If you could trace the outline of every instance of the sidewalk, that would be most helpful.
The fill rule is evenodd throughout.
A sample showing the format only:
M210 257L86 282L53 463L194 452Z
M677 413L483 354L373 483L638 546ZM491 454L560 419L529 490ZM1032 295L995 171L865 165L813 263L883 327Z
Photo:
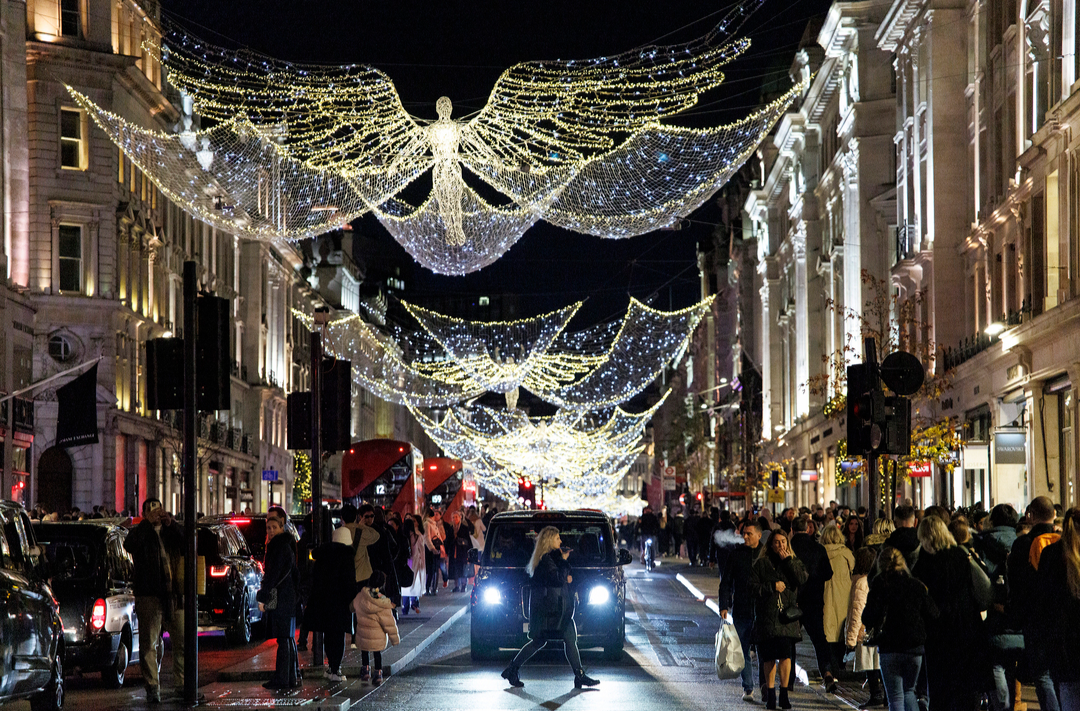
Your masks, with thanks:
M272 640L264 642L254 656L219 671L213 680L211 673L202 678L199 693L206 697L199 707L242 707L250 709L269 709L300 706L317 711L344 711L376 687L360 681L360 654L358 650L347 649L342 664L342 671L346 678L345 682L331 682L325 679L321 665L313 666L313 651L300 652L301 671L304 678L303 685L295 691L275 693L262 687L262 683L269 679L275 665L276 645ZM400 672L420 653L469 610L470 594L441 591L437 596L420 598L421 613L400 617L398 625L401 642L383 653L383 671L386 676ZM113 707L126 710L149 709L156 711L181 711L188 708L175 693L167 694L159 705L148 706L141 688L127 701Z

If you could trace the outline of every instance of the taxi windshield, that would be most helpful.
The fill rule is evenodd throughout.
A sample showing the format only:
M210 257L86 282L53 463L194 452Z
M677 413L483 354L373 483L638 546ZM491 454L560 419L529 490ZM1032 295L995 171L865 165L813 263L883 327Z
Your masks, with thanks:
M602 522L565 520L561 521L544 520L540 521L516 521L492 522L491 528L486 535L487 543L482 563L486 566L523 568L528 564L539 531L549 525L553 525L560 530L563 548L572 550L568 560L572 567L587 567L610 566L615 564L615 555L610 528Z

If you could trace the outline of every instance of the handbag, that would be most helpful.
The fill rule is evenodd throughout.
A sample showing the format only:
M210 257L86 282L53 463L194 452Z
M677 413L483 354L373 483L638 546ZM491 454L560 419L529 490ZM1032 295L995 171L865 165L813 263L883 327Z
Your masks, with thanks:
M784 606L782 598L782 594L778 593L778 599L777 604L779 622L786 624L799 621L803 615L803 610L795 603Z
M264 609L268 611L275 610L278 605L278 591L276 586L271 589L267 596L267 600L264 604Z
M866 647L876 647L880 645L887 618L887 613L882 618L881 622L875 627L866 629L864 638L861 644Z

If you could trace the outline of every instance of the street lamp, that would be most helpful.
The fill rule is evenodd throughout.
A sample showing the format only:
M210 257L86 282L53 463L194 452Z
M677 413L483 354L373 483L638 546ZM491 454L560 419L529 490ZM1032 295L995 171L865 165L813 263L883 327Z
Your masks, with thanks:
M997 336L1005 330L1005 324L1000 321L996 321L989 324L984 330L985 334L992 337Z

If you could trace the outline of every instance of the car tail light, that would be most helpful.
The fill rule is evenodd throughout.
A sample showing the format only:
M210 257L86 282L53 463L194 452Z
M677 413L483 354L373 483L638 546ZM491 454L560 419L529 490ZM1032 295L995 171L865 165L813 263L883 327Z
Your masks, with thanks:
M233 518L228 521L233 524L240 525L249 524L252 520L248 518Z
M224 608L217 608L213 609L214 614L218 614L219 615L224 614L225 611Z
M229 569L228 565L223 565L219 566L212 566L209 568L210 576L213 577L218 577L218 578L227 576Z
M103 629L106 623L106 602L102 599L97 599L93 605L90 622L92 630L99 630Z

